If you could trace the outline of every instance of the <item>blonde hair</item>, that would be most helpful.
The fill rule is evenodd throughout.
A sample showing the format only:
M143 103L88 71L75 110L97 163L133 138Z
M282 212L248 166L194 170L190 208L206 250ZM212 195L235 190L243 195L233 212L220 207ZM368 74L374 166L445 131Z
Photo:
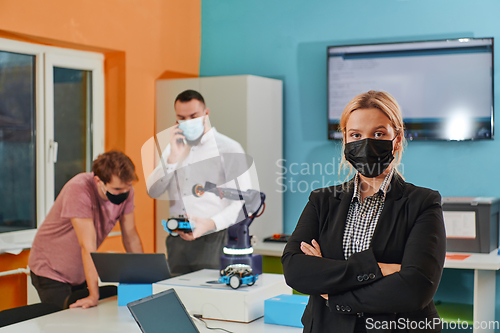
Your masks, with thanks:
M347 105L343 111L340 120L339 128L343 135L341 154L340 170L349 168L349 172L346 178L347 180L353 171L352 166L346 160L344 155L346 138L346 124L352 112L361 109L367 109L374 108L380 110L388 117L397 136L401 136L401 143L396 149L395 153L394 166L397 172L400 174L398 167L401 161L402 155L406 141L404 137L404 126L401 108L393 96L386 92L372 90L365 93L360 94L353 98Z

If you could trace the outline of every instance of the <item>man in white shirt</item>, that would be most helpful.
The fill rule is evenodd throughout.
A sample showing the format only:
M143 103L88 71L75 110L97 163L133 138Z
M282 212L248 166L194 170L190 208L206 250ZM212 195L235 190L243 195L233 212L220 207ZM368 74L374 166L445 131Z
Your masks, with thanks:
M193 233L178 232L180 237L168 236L166 242L169 266L173 275L179 275L205 268L219 269L219 259L227 239L226 228L237 222L238 216L243 202L224 199L211 193L206 193L201 197L193 196L193 188L197 185L204 186L207 181L216 184L220 187L238 188L242 191L249 189L251 185L246 157L240 144L226 136L217 132L215 128L211 127L208 118L210 111L205 105L202 95L193 90L186 90L177 96L174 106L177 122L170 130L169 144L162 154L162 160L148 178L147 182L148 194L155 199L168 190L170 202L170 217L186 216L196 223Z

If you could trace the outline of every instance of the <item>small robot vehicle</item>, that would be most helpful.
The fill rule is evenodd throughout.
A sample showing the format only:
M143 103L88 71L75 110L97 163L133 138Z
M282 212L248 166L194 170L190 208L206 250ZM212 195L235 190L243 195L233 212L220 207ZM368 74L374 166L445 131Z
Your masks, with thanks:
M234 289L238 289L243 283L251 287L257 281L258 275L252 274L252 269L250 265L242 264L233 264L228 266L223 270L221 270L221 277L218 278L219 283L223 283L228 285Z
M182 215L181 215L177 217L172 217L167 220L162 220L161 224L162 223L164 230L171 234L173 236L178 236L178 235L177 231L181 231L183 232L190 233L194 230L195 224Z

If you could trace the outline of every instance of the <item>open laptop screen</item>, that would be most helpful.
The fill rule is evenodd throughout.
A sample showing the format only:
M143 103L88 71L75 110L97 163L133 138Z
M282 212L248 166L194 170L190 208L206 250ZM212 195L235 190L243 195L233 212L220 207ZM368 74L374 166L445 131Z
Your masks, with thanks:
M199 331L193 322L184 306L177 295L174 289L170 289L165 291L149 296L127 304L127 306L141 329L142 332L147 333L199 333Z
M93 252L91 255L100 278L102 282L137 283L152 283L170 278L170 274L165 254L161 253L99 253Z

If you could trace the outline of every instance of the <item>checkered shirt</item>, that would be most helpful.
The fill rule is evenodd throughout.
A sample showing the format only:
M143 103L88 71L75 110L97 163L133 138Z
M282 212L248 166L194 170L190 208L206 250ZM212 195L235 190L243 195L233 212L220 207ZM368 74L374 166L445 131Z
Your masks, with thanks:
M349 209L344 232L343 241L344 256L346 260L354 253L363 251L369 248L376 226L383 208L387 190L395 170L393 169L385 178L378 192L369 197L366 197L362 203L360 197L359 178L356 173L354 184L354 194Z

